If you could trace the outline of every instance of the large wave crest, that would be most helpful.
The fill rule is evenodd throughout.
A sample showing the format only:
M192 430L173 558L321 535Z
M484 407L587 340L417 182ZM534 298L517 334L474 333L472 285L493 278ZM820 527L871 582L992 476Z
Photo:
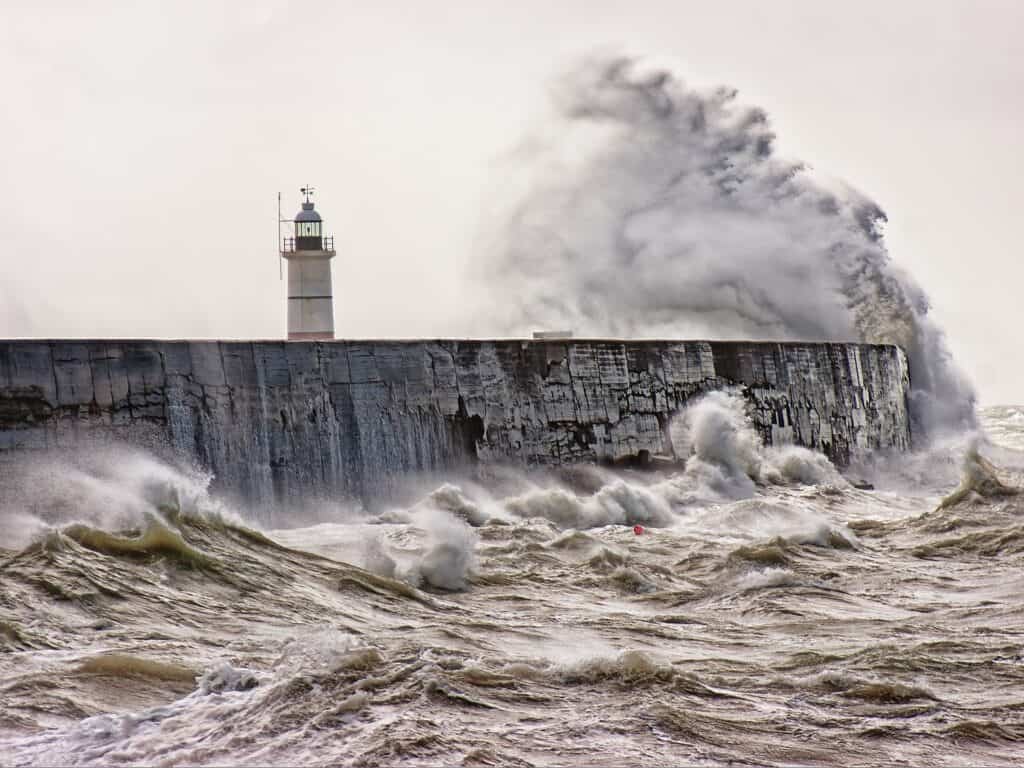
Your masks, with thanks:
M603 55L586 58L557 82L553 119L517 150L506 185L510 202L492 236L482 266L488 285L501 287L504 331L519 332L532 328L569 328L582 335L771 340L846 340L899 344L908 352L912 382L911 405L917 436L975 427L974 390L951 360L942 332L929 315L927 298L915 281L890 261L882 234L886 216L878 203L849 187L820 177L801 163L779 158L772 147L775 137L764 110L740 103L733 88L692 89L670 71L621 56Z

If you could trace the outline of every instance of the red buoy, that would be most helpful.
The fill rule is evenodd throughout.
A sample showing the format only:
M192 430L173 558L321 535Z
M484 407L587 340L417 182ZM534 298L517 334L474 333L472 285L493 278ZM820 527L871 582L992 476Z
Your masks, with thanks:
M638 524L633 526L633 531L635 535L642 535L645 531L644 527Z

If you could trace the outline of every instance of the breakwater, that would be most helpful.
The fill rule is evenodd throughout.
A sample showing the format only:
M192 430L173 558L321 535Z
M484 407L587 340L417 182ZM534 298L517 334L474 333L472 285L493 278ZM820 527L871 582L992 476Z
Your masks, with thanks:
M911 439L907 407L908 371L905 354L895 346L840 343L574 340L446 340L294 342L263 341L22 341L0 341L0 462L29 452L69 448L111 439L166 448L215 473L214 487L263 506L306 495L383 498L410 472L454 470L476 462L552 465L583 461L610 461L673 454L668 425L681 408L706 391L740 387L758 432L767 444L793 443L825 452L838 466L877 449L908 449Z

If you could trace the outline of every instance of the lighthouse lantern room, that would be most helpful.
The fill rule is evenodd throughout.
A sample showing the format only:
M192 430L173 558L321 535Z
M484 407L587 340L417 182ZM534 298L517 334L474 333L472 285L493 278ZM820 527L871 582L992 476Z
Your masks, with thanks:
M294 219L294 236L282 240L281 255L288 263L288 320L288 340L328 340L334 338L333 304L331 261L336 254L333 248L333 238L323 236L323 223L311 200L314 190L308 186L301 189L305 199Z

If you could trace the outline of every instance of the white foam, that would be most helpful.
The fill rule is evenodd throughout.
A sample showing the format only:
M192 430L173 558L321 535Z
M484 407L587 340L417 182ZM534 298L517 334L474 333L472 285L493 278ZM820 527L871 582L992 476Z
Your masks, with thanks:
M749 498L755 494L757 484L846 484L828 458L821 454L796 445L764 446L746 414L746 401L733 389L709 393L687 408L673 423L671 430L676 454L687 458L685 474L694 488L706 495L727 499Z
M416 515L416 525L426 532L426 547L422 555L414 565L404 571L405 578L415 585L422 582L437 588L449 590L461 590L466 588L468 575L476 562L475 549L477 538L471 527L449 513L438 510L423 509Z
M740 591L746 591L796 585L800 583L798 577L788 568L769 567L762 569L756 569L745 571L736 578L735 587Z
M761 499L748 499L700 511L682 524L685 528L714 537L731 536L741 540L754 540L759 541L779 539L795 544L845 549L858 547L860 543L856 535L844 524L833 521L817 510L794 501L782 504Z
M209 494L210 474L171 465L139 449L123 445L110 445L101 449L95 447L16 462L4 469L9 473L6 481L17 480L17 492L6 491L0 503L0 519L12 522L10 526L0 526L0 547L24 545L26 532L36 536L52 528L76 522L111 531L134 527L145 527L155 518L162 518L166 512L181 513L238 525L243 525L242 516Z

